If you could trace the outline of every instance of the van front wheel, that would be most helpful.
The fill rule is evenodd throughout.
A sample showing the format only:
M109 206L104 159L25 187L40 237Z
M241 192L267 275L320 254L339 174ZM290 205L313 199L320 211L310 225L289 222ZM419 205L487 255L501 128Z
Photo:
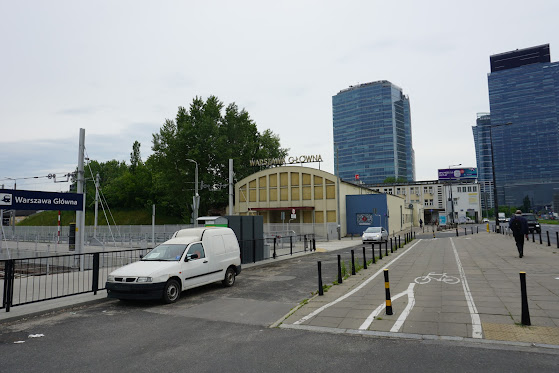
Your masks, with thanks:
M181 293L181 289L180 285L176 280L172 279L166 283L163 294L163 299L165 303L174 303L179 298Z
M227 269L224 280L222 282L225 287L230 287L234 285L236 276L235 270L231 267Z

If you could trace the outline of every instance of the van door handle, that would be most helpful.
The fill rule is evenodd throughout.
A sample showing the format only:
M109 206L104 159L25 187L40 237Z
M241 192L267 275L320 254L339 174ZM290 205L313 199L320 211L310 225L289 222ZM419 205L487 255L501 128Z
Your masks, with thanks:
M206 260L202 263L208 263L208 261Z

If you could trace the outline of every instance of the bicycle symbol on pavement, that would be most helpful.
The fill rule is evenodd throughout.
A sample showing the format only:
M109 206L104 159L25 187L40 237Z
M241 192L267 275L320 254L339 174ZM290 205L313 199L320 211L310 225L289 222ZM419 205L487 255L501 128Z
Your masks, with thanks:
M431 271L428 275L417 277L414 281L418 284L426 284L430 282L433 280L446 283L449 284L458 284L460 281L460 279L456 277L447 275L446 273L439 274L432 272Z

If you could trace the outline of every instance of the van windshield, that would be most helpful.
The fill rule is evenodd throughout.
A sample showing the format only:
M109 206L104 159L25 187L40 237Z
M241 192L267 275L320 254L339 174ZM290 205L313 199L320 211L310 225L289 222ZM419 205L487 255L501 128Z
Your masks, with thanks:
M142 261L179 261L181 258L186 248L186 244L163 244L156 247L142 258Z

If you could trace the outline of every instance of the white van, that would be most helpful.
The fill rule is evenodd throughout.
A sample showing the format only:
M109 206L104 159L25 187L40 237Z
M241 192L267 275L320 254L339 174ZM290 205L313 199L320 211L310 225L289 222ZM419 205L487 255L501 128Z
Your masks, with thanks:
M162 299L167 303L173 303L179 298L182 291L214 282L221 281L226 288L234 285L236 275L240 275L241 269L240 249L235 233L229 228L215 227L185 229L175 232L171 239L156 247L140 260L120 268L110 273L107 278L106 287L109 298L126 299Z

